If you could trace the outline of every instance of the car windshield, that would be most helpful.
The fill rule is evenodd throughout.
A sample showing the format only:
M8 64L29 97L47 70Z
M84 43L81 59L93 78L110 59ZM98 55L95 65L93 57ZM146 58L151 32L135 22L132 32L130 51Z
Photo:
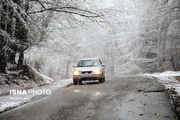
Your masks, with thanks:
M78 67L97 67L101 64L99 64L99 60L80 60L77 66Z

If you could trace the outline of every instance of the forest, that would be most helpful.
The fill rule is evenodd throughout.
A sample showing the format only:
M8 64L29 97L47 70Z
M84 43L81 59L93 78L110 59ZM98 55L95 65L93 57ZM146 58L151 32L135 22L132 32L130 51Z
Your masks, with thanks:
M179 120L180 116L180 0L0 0L0 120L98 120ZM83 65L79 64L81 61Z
M180 70L180 0L133 0L105 0L107 1L99 0L46 0L0 0L0 73L8 74L11 71L23 70L27 64L34 68L39 72L44 74L54 79L69 78L71 75L72 66L81 58L88 57L96 57L101 58L106 65L109 74L117 76L123 74L133 74L151 72L161 72L169 70L176 71Z

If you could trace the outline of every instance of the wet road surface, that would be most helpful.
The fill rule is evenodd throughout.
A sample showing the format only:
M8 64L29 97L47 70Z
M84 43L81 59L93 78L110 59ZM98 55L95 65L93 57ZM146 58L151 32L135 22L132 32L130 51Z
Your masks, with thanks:
M126 77L110 79L106 81L106 82L102 84L94 83L85 83L82 85L73 86L66 88L60 90L51 95L41 99L24 105L4 113L0 114L0 120L175 120L175 114L171 105L168 99L168 97L162 85L155 80L155 78L141 77L133 76L135 77Z

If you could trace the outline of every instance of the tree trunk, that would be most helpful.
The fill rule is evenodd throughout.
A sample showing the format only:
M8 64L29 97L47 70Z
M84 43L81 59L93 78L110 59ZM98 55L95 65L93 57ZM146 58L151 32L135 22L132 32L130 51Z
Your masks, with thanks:
M18 69L24 68L23 67L24 55L24 51L26 50L24 50L20 52L18 62Z
M172 64L172 66L174 70L174 71L178 71L176 69L174 57L172 56L171 60L170 60Z
M10 57L8 58L10 59L6 60L12 64L15 64L16 62L15 61L16 53L14 52L8 55Z
M70 61L68 61L66 68L66 77L69 78L69 69Z
M6 56L4 51L1 51L0 56L0 72L2 73L6 73L6 67L7 65L6 60Z

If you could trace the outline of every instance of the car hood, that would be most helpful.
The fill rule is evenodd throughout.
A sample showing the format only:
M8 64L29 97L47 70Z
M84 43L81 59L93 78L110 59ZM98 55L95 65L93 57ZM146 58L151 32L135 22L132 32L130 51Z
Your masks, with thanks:
M77 70L81 72L84 71L93 71L100 68L101 67L78 67L74 69Z

